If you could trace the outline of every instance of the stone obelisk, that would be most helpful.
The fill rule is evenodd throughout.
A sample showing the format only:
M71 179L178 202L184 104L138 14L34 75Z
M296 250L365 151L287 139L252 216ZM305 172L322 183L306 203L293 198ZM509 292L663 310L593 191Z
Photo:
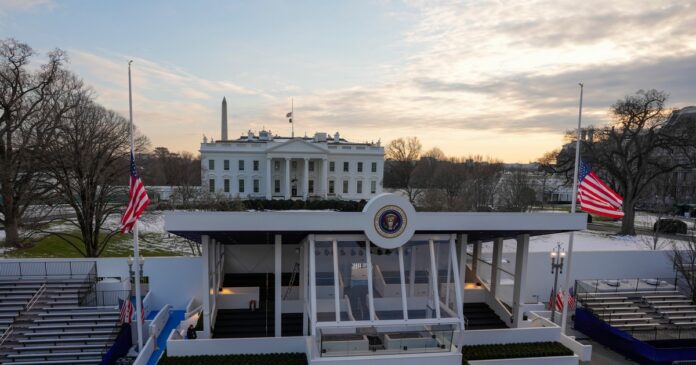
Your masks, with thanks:
M228 133L227 112L227 104L226 99L227 98L223 97L222 106L221 127L221 141L227 141L228 139Z

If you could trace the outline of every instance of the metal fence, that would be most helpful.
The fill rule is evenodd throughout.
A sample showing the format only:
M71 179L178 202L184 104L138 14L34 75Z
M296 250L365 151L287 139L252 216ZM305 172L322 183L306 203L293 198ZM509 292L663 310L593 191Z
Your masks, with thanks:
M665 278L653 277L655 278L634 278L612 279L584 279L575 281L575 292L578 299L583 300L588 294L607 293L620 293L643 292L654 292L674 290L681 290L682 288L679 278L676 276Z
M129 300L130 294L130 290L96 290L93 286L90 289L79 292L79 306L85 306L89 307L100 306L118 306L120 301Z
M14 262L4 262L0 263L0 279L5 279L34 278L38 279L57 278L71 279L76 278L84 278L89 277L96 278L96 261L39 261L35 262L29 261L16 261Z

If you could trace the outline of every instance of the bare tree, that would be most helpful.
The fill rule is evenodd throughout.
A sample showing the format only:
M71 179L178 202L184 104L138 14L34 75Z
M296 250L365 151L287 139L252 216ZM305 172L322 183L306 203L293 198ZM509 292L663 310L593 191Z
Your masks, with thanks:
M201 187L200 183L201 179L201 168L200 159L194 157L192 153L188 152L180 152L175 159L171 162L176 168L171 174L171 181L174 188L174 192L175 198L185 205L200 195Z
M50 232L60 238L86 257L98 257L104 250L118 232L117 228L109 229L105 227L105 223L113 214L117 216L123 207L119 202L128 194L122 187L127 186L130 141L129 140L129 124L123 117L114 112L90 102L85 103L68 114L58 130L57 142L47 147L47 162L48 170L55 183L55 187L59 200L74 210L77 219L70 221L79 231L79 236L69 232ZM142 147L146 142L145 137L139 137L137 144Z
M692 168L696 166L696 126L678 118L676 120L668 119L668 112L665 107L667 96L664 92L654 90L642 91L618 101L611 108L612 124L583 132L589 137L582 141L582 158L590 163L600 176L616 189L623 198L623 210L625 215L623 219L620 234L635 235L634 221L636 204L654 180L664 175L683 168ZM575 144L570 143L559 157L559 163L567 167L572 165Z
M541 197L540 201L541 205L541 209L544 209L545 204L547 195L555 189L549 191L547 183L550 176L551 177L557 173L556 168L557 159L560 152L560 149L555 150L544 153L544 155L537 160L539 167L538 169L541 174L542 180L541 193Z
M20 247L24 242L19 230L23 218L33 204L44 203L51 190L51 186L42 170L41 157L46 146L50 146L55 137L54 131L63 114L75 106L75 101L82 97L82 83L62 68L65 58L64 53L57 49L48 53L46 63L36 68L30 68L30 61L36 55L32 48L13 39L0 40L0 133L0 221L3 225L6 233L5 245L9 246ZM34 213L41 210L34 209Z
M422 146L417 137L411 137L406 140L399 138L390 142L386 147L385 152L387 160L385 175L385 186L388 187L402 189L407 195L409 200L414 203L422 190L416 187L412 177L414 171L422 150Z
M465 158L464 163L466 180L463 193L465 205L462 209L470 211L489 211L494 204L494 199L500 188L501 176L503 172L503 167L502 162L490 157L485 158L479 155L476 155Z
M507 173L505 181L503 184L502 198L503 206L506 210L521 212L527 211L529 208L535 201L536 193L529 183L527 174L522 169L516 169Z

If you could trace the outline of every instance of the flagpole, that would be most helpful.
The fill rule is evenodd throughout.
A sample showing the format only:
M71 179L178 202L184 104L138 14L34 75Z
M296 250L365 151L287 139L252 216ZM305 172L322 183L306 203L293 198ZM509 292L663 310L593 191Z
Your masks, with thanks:
M575 214L577 200L578 180L578 174L580 155L580 146L582 118L583 95L584 87L583 83L579 83L580 89L580 95L578 121L576 140L575 156L574 173L572 194L571 201L571 208L570 213ZM571 271L574 237L574 232L571 231L569 235L567 258L567 262L565 282L565 290L569 293L571 277ZM566 328L568 305L568 299L569 295L563 295L562 298L563 305L562 314L561 332L565 333Z
M292 133L291 137L294 138L294 122L295 118L294 113L294 98L291 98L291 123Z
M138 234L138 219L136 219L133 226L133 239L135 284L136 308L136 319L138 346L137 350L138 352L143 348L142 314L141 310L142 306L141 299L141 287L140 282L141 272L140 274L141 266L139 253ZM131 152L134 159L134 137L133 116L132 101L131 78L131 67L132 59L128 63L128 77L129 99L130 138Z

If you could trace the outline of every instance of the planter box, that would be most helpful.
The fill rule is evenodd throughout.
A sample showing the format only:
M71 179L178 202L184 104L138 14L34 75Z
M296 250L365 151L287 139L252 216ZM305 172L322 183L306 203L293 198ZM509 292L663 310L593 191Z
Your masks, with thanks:
M572 356L544 357L516 358L485 360L472 360L468 361L470 365L579 365L579 360L578 356L574 355Z

